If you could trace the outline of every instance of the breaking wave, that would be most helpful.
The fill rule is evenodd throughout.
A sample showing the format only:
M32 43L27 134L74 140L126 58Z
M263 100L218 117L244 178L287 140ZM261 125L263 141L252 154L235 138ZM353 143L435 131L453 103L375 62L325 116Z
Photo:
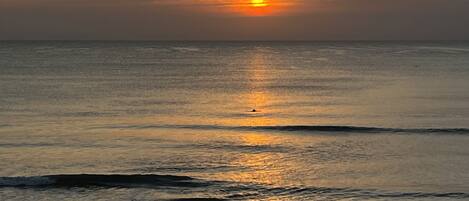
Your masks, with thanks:
M289 186L275 186L243 183L214 181L207 181L185 176L163 175L129 175L78 174L74 175L54 175L23 177L0 177L0 188L10 187L11 188L67 188L74 187L89 188L94 187L113 188L117 187L124 188L148 188L161 187L184 188L196 188L201 187L205 189L211 189L216 192L225 192L225 194L216 196L221 198L183 198L174 200L215 200L260 199L273 196L286 199L299 197L306 198L322 197L325 198L360 198L364 199L389 198L397 198L401 199L412 198L416 198L420 199L427 198L448 198L465 199L469 198L469 194L462 192L389 192L378 190L366 189L319 187Z
M391 128L369 127L345 126L319 126L297 125L275 126L228 126L206 125L152 125L146 124L144 125L111 125L100 127L96 127L94 128L115 129L187 129L210 130L248 130L271 131L275 131L296 132L294 131L303 132L317 132L340 133L391 133L414 134L469 134L469 128Z
M0 177L0 187L91 187L95 186L112 187L134 187L139 186L146 187L144 186L151 187L163 186L170 187L194 187L207 186L208 184L186 176L162 175L110 175L88 174L77 174L73 175L50 175L26 177Z

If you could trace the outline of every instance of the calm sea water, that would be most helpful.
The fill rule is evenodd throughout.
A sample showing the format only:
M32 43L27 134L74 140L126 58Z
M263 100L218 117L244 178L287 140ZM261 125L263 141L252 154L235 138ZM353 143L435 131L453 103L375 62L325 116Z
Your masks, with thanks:
M123 42L26 42L0 42L0 200L182 200L186 199L213 200L469 200L469 43L465 42Z

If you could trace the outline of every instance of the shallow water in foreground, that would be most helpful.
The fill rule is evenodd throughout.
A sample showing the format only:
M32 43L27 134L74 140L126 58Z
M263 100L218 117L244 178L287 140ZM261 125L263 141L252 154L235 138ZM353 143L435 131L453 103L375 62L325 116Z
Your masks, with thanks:
M170 200L201 198L219 200L469 200L469 124L469 44L460 42L355 42L287 43L247 42L243 43L165 42L0 42L0 168L0 200Z

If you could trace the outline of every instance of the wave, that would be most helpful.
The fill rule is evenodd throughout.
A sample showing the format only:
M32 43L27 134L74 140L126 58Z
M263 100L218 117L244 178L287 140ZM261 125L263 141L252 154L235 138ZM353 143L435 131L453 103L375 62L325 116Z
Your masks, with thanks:
M322 187L284 186L275 186L234 182L212 181L206 181L186 176L164 175L155 175L151 174L143 175L115 175L93 174L73 174L71 175L53 175L22 177L0 177L0 188L70 188L74 187L85 188L91 188L95 187L106 188L148 188L155 189L155 187L188 188L192 188L205 189L206 193L215 192L226 192L222 195L215 196L220 198L188 198L172 199L181 201L186 200L221 200L244 199L255 199L272 197L281 198L309 197L350 198L376 199L377 198L417 198L421 199L426 198L451 198L464 199L469 198L469 193L459 192L388 192L379 190L369 189L340 188Z
M416 129L394 128L365 127L343 126L263 126L259 127L253 127L256 129L276 130L285 131L313 131L336 132L348 132L371 133L423 133L421 134L430 133L436 133L459 134L469 134L469 129L463 128L430 128Z
M170 199L167 201L224 201L227 199L211 198L181 198L177 199Z
M199 52L200 50L199 48L193 47L172 47L171 49L182 52Z
M50 175L26 177L0 177L0 188L3 187L133 187L137 186L150 187L201 187L210 185L190 177L185 176L163 175L111 175L89 174L72 174L70 175Z
M227 196L228 199L253 199L261 197L274 197L286 200L291 200L291 198L300 197L307 198L314 197L329 198L329 200L358 198L363 199L413 199L436 198L445 198L464 199L469 198L469 194L461 192L389 192L371 189L338 188L320 187L260 187L258 186L252 189L243 185L243 190L250 190L251 194L248 194L241 192Z
M96 127L94 128L115 129L178 129L223 130L254 130L265 131L304 132L317 132L340 133L391 133L414 134L469 134L469 128L393 128L371 127L345 126L320 126L296 125L274 126L229 126L207 125L156 125L147 124L143 125L111 125L100 127Z

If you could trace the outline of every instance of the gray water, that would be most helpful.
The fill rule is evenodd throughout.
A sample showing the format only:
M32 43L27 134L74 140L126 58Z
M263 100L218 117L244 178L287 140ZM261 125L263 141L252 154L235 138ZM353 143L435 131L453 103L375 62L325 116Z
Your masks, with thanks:
M115 42L3 41L0 45L0 200L174 200L190 198L221 200L469 200L469 43L465 42Z

